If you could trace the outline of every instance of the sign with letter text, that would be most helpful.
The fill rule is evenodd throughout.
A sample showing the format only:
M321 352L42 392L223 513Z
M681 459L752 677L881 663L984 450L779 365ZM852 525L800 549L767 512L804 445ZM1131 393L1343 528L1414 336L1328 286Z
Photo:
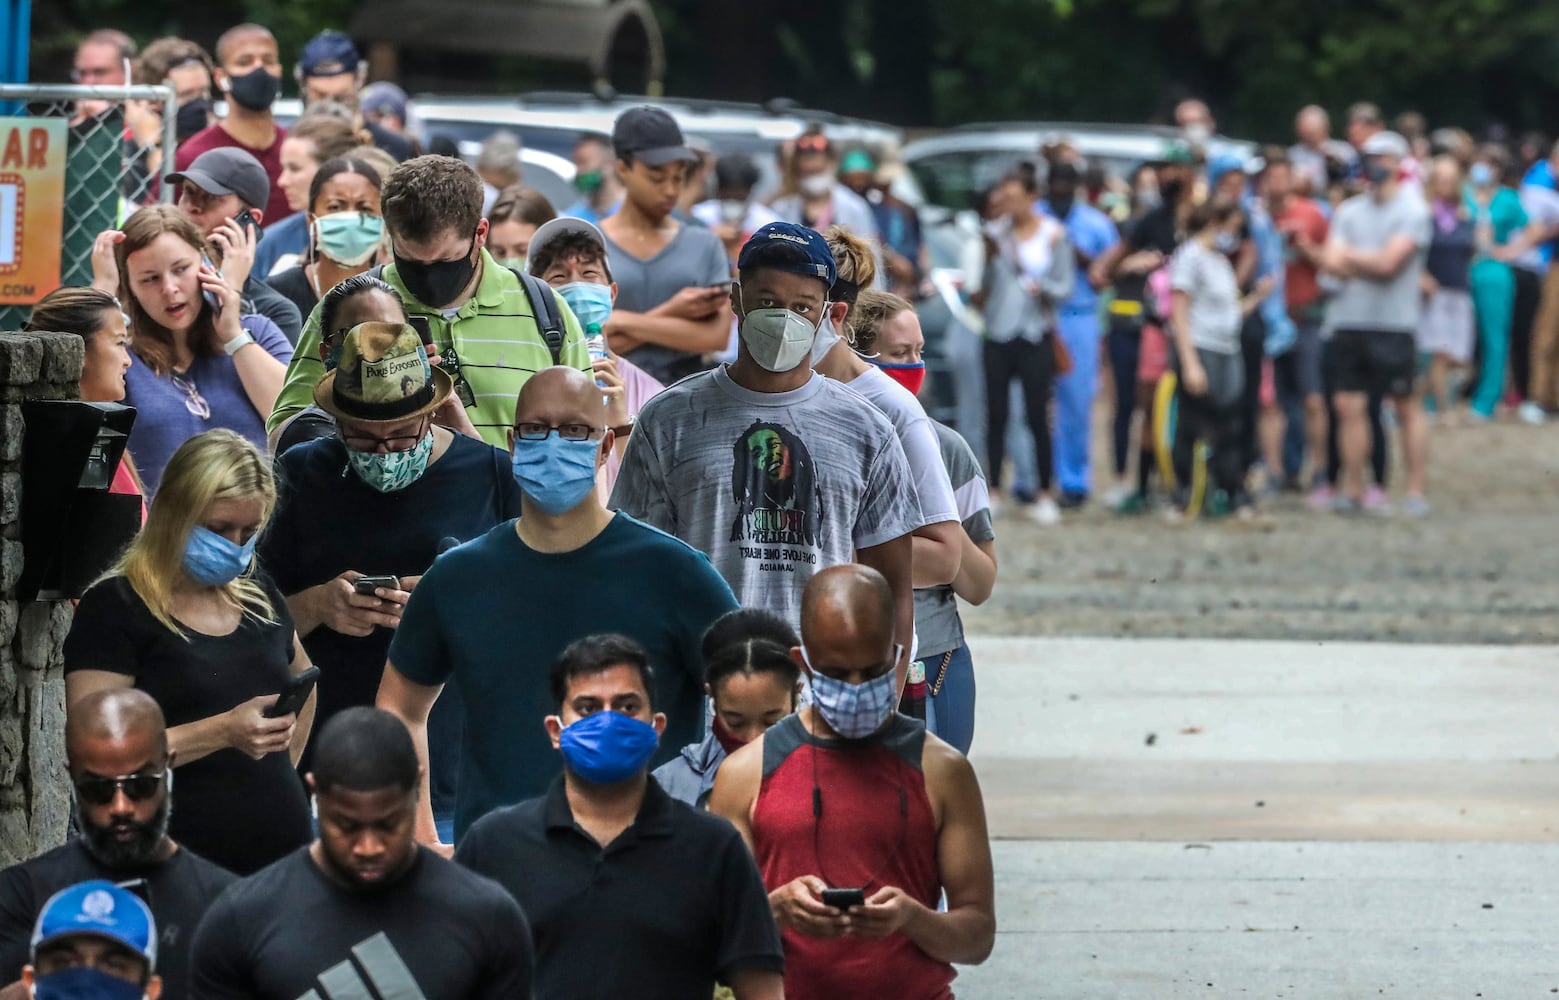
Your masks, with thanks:
M66 122L63 118L0 117L0 304L31 305L59 286L67 151Z

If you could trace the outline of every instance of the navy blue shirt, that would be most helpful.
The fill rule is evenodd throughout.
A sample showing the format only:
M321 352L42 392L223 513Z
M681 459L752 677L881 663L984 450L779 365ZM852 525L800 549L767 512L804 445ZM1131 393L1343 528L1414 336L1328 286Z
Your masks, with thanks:
M424 574L447 539L463 544L518 514L520 494L508 456L483 442L456 434L447 449L419 480L393 494L375 491L348 468L345 446L335 437L311 441L290 449L277 460L278 506L259 546L260 561L283 593L290 596L352 570L369 575L414 576ZM349 707L374 704L394 630L382 626L366 637L346 636L322 624L301 639L311 661L322 669L314 727L316 734L332 716ZM429 723L430 773L434 811L441 816L452 810L458 770L462 715L457 694L439 701ZM307 773L312 755L312 742L299 767Z
M446 683L458 690L467 709L456 810L456 839L486 812L543 794L561 769L561 758L552 747L542 721L559 710L550 693L548 669L570 642L606 632L625 635L644 647L656 676L654 707L669 717L654 764L670 759L682 745L703 738L702 635L716 618L738 606L730 588L700 552L669 535L619 512L602 532L579 549L565 553L540 553L522 543L511 520L440 558L417 587L389 648L389 660L409 680L429 687Z

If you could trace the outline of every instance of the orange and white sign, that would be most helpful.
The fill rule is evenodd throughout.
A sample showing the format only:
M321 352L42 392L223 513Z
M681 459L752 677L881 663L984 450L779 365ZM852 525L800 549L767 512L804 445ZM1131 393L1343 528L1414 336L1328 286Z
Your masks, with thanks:
M0 117L0 304L33 304L59 286L67 151L65 119Z

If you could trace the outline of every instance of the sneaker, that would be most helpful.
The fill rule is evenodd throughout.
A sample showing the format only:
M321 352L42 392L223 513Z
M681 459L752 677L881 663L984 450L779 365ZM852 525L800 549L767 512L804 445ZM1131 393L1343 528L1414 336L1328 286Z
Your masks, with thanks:
M1033 521L1042 526L1049 527L1058 525L1061 521L1061 511L1055 500L1047 495L1039 497L1035 504L1030 508L1029 514Z
M1088 493L1079 491L1062 491L1058 505L1062 510L1074 510L1083 508L1088 503L1089 497Z
M1401 509L1404 515L1413 518L1420 518L1428 516L1431 512L1431 506L1424 496L1417 494L1409 494L1402 502Z
M1312 489L1308 497L1308 505L1312 511L1323 512L1334 509L1334 505L1337 495L1331 485L1323 482Z
M1121 516L1135 516L1148 512L1151 508L1151 501L1145 493L1134 492L1121 499L1113 508L1114 513Z
M1385 492L1377 485L1372 485L1366 490L1360 506L1365 513L1376 516L1390 516L1393 512L1392 504Z
M1521 404L1517 411L1520 421L1532 426L1542 426L1547 420L1547 415L1543 407L1534 401L1528 400Z
M1364 509L1362 503L1351 498L1340 492L1335 492L1332 497L1330 503L1330 510L1334 513L1341 515L1350 516L1362 514Z
M1117 483L1105 491L1102 496L1102 501L1108 509L1115 510L1133 494L1133 489L1125 484Z

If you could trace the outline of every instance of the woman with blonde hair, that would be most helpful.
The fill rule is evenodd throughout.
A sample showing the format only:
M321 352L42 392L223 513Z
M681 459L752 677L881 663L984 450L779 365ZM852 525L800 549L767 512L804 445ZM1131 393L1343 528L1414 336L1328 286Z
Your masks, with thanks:
M820 325L811 351L814 371L850 386L891 421L905 453L922 515L921 526L913 532L912 574L915 588L949 585L958 574L961 552L961 532L956 500L934 427L916 397L925 376L924 362L874 364L858 353L855 320L857 299L877 280L876 263L872 245L841 226L831 226L824 235L835 260L837 279L828 297L833 306ZM924 671L918 662L911 665L906 708L923 719Z
M294 768L309 736L316 699L312 694L299 712L269 719L266 714L291 677L310 667L283 597L254 561L255 542L275 506L275 487L269 463L254 446L232 431L214 430L187 441L171 458L145 525L113 570L83 595L64 646L67 709L92 692L127 687L143 689L157 701L166 717L169 757L162 771L178 768L178 802L168 830L173 839L203 857L242 876L252 873L312 839L308 804Z
M126 376L126 402L139 410L128 444L149 495L155 495L170 455L189 438L213 428L229 428L262 449L265 445L265 422L280 390L293 349L276 325L260 315L241 315L240 293L218 271L216 252L188 216L169 204L141 208L123 225L123 239L115 247L120 285L119 299L129 314L134 358Z

